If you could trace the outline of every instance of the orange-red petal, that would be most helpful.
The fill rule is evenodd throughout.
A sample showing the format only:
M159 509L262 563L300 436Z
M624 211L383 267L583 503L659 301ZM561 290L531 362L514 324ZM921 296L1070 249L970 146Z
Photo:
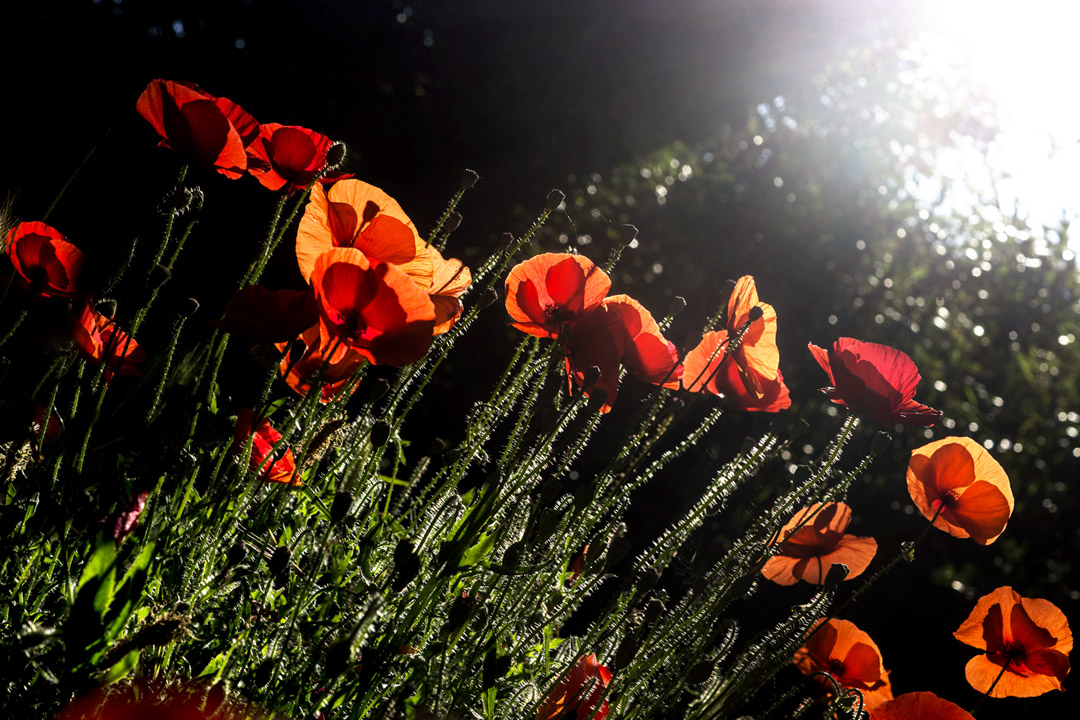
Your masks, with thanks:
M9 230L5 238L5 246L16 272L33 288L44 295L71 298L79 296L78 280L84 260L84 254L57 230L42 222L21 222Z
M973 716L954 703L940 698L929 692L914 692L904 694L881 704L870 712L870 720L973 720Z

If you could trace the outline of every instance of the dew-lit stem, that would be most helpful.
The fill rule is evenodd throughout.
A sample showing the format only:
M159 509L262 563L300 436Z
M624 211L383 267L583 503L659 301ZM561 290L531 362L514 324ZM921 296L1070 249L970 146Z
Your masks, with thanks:
M1010 663L1007 660L986 692L981 695L979 699L969 712L970 715L974 716L976 712L981 706L986 699L992 696L992 693L1003 676L1008 669Z

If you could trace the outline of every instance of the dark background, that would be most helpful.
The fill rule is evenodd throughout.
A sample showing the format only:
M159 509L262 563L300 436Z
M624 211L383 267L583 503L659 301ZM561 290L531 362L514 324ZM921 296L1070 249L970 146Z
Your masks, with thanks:
M915 356L926 377L917 398L943 408L964 428L968 415L988 418L980 432L993 438L1032 436L1027 454L1007 461L1019 501L1011 529L1028 544L974 548L934 533L913 566L902 566L847 614L881 646L897 693L928 689L969 708L975 699L961 672L972 651L949 638L980 595L1010 581L1024 595L1048 597L1075 618L1069 575L1077 541L1074 521L1076 463L1069 460L1064 427L1032 429L1024 418L1078 409L1075 386L1051 383L1043 396L998 374L997 366L957 368L984 347L872 322L873 308L895 304L905 321L919 317L902 303L901 277L926 277L946 288L958 271L941 269L930 251L894 258L884 237L914 206L896 186L888 194L905 202L899 210L885 208L867 150L852 138L837 138L825 149L771 133L772 160L735 156L705 167L703 147L719 157L763 129L757 106L778 97L813 98L815 80L843 65L851 49L900 47L918 26L911 4L887 2L769 0L720 2L584 1L357 2L348 0L175 2L86 1L25 3L0 13L0 48L8 68L0 101L4 136L0 191L15 194L15 213L26 220L38 218L88 150L97 149L49 220L91 254L103 256L158 228L154 207L177 169L171 153L151 150L157 137L133 109L150 78L185 79L239 103L261 121L304 125L349 144L346 168L396 197L421 229L431 228L467 166L482 178L460 206L465 221L450 243L452 253L472 257L494 249L500 231L521 232L554 186L569 192L567 213L540 245L557 248L559 231L581 238L598 210L596 260L608 221L640 225L642 249L625 263L635 275L621 284L661 316L673 294L685 295L693 319L675 326L677 343L726 295L725 281L750 272L781 317L781 353L796 412L810 420L816 449L840 422L824 415L816 389L825 379L804 353L807 339L825 345L840 333L897 345ZM208 192L203 219L177 274L200 279L184 289L217 313L264 229L275 198L248 177L234 183L197 167L188 178ZM925 440L910 431L896 435L894 457L853 491L852 504L880 502L852 532L878 536L883 559L922 527L904 513L907 500L900 480L907 452ZM622 198L643 191L634 170L666 161L692 162L698 174L662 213L655 204L627 207ZM464 410L476 398L459 388L503 365L504 357L477 357L469 370L447 369L440 392L448 412ZM979 718L1037 716L1074 706L1067 694L1055 693L1036 700L988 701ZM1008 329L1028 325L1031 294L1051 281L1028 276L1030 288L1005 277L994 288L1015 293L1016 317L998 322L993 348L1006 350ZM799 177L826 186L816 209L790 209L771 195L774 176ZM693 496L694 478L665 477L650 502L666 501L672 515ZM809 589L764 587L759 607L779 613L808 596ZM765 418L727 419L718 453L769 424ZM279 257L266 282L276 287L300 284L295 268ZM1024 413L992 415L994 394L1032 400ZM896 296L865 288L883 264L898 280ZM636 510L630 532L647 539L657 514ZM500 341L507 333L491 315L478 332ZM928 386L951 371L949 386L954 403ZM939 290L911 280L907 292L932 299ZM585 190L593 171L606 182L594 196ZM974 316L983 300L955 295ZM641 278L659 260L668 268L643 284ZM857 437L856 456L877 428L868 427ZM1039 514L1046 499L1062 507L1056 515ZM862 256L851 249L864 238L871 245ZM684 471L706 474L704 458ZM231 364L234 374L245 374L242 356ZM1033 438L1045 437L1056 461Z

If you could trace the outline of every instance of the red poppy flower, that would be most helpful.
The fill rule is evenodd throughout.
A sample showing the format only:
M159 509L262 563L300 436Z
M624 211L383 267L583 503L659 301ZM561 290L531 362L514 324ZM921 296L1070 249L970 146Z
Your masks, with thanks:
M777 541L781 546L779 553L768 559L761 571L766 578L781 585L793 585L800 580L821 586L832 564L844 564L850 569L846 579L853 579L866 569L876 553L877 545L873 538L844 534L851 520L851 508L843 503L815 503L796 513L780 531Z
M43 295L70 298L78 297L78 279L84 260L84 254L56 230L43 222L21 222L8 231L5 240L5 245L11 261L17 273L33 288Z
M37 405L34 410L33 419L31 425L31 430L35 439L41 436L43 424L44 428L43 445L48 445L55 441L59 436L63 429L63 425L60 419L55 412L50 413L46 422L45 406Z
M318 303L309 288L302 291L284 290L274 291L260 285L253 285L234 293L221 320L212 320L211 325L243 337L255 343L277 343L289 341L318 321Z
M1010 587L1005 585L979 599L973 611L953 635L962 642L987 652L968 661L965 671L968 682L976 690L995 698L1010 697L1031 697L1062 688L1062 681L1070 670L1068 655L1073 646L1072 634L1065 616L1055 605L1046 600L1023 598Z
M609 703L605 701L597 707L606 687L610 684L613 675L608 668L598 663L595 654L589 654L581 657L577 663L558 683L547 696L537 711L537 720L568 720L572 718L579 720L604 720L609 711Z
M233 698L227 698L220 686L202 687L193 685L165 688L141 681L131 684L120 683L98 688L72 701L56 716L56 720L268 720L272 716L250 704Z
M871 711L883 702L893 699L888 673L884 670L880 651L868 634L860 630L851 622L834 618L816 621L805 644L795 653L793 661L799 671L806 675L822 672L828 673L844 688L859 690L863 694L864 707ZM831 685L827 679L817 675L817 680L828 690Z
M304 279L309 282L317 260L324 253L334 248L355 248L361 251L371 263L385 262L395 264L425 291L432 287L433 266L428 247L398 203L379 188L359 180L349 179L336 182L327 192L320 184L313 187L297 232L296 249L298 266Z
M359 379L349 387L350 380L366 358L360 353L331 335L321 320L317 318L316 323L300 334L298 339L305 346L301 357L295 361L288 357L282 359L280 369L287 385L300 396L306 397L316 379L322 374L321 403L327 403L345 390L351 395L359 385ZM283 352L289 343L277 343L276 347ZM323 370L324 363L327 367Z
M864 342L850 338L839 338L829 352L812 344L807 344L811 352L834 386L821 389L834 403L866 415L884 425L896 423L913 426L931 427L943 414L939 411L913 401L915 390L921 378L916 366L906 354L889 346Z
M250 143L258 133L258 123L238 105L225 98L218 98L208 94L192 83L156 79L151 81L137 101L137 110L153 127L162 138L161 146L169 147L196 164L215 168L231 180L242 176L247 168L246 144Z
M374 363L398 366L414 362L422 358L431 346L435 321L434 305L425 291L421 289L401 270L389 263L372 264L358 248L335 248L320 256L311 275L311 284L320 307L320 313L330 332Z
M79 303L72 309L71 324L73 340L81 356L89 362L96 364L106 363L104 374L106 383L110 383L114 375L141 376L141 371L135 366L145 360L145 353L133 337L118 328L112 319L98 312L88 303Z
M254 418L251 409L241 409L238 413L238 418L235 430L233 449L236 453L242 452L249 436L252 438L249 466L253 471L262 468L283 436L270 423L266 418L262 418L253 430L252 425ZM291 449L286 447L282 455L282 447L278 446L275 459L264 468L261 476L264 481L282 483L298 486L302 484L296 476L296 467Z
M598 307L610 289L611 281L604 271L585 257L567 253L546 253L531 258L512 268L505 282L505 302L507 311L513 319L513 327L538 337L558 337L564 328L573 326Z
M134 494L126 508L111 515L106 521L106 532L115 542L120 543L136 528L138 520L145 507L149 491L143 490Z
M730 400L738 410L774 412L789 408L791 404L789 391L778 368L773 380L766 378L750 366L744 371L726 355L723 349L729 339L726 329L706 333L699 344L689 352L684 360L685 371L683 378L684 387L691 392L708 392Z
M914 692L901 695L878 706L870 714L870 720L973 720L973 716L952 702L943 699L930 692Z
M472 281L470 269L456 258L445 259L437 249L431 246L428 250L433 267L432 285L428 292L435 307L436 323L434 334L438 335L447 332L462 314L463 308L460 297L468 288Z
M260 125L258 136L247 148L248 172L269 190L278 190L288 183L290 191L300 191L312 184L319 173L325 168L327 153L333 143L329 137L303 127L270 123Z
M737 282L728 302L726 317L726 327L729 337L734 337L744 325L750 324L738 346L730 354L743 376L744 382L752 394L761 395L762 391L759 385L762 381L776 381L778 373L779 355L776 340L777 317L774 308L770 305L759 301L753 276L742 276ZM751 312L757 307L762 315L751 321Z
M573 326L568 335L566 363L569 377L579 387L583 386L589 368L595 366L601 370L601 378L586 393L596 389L604 390L606 400L601 412L608 412L616 398L620 375L620 365L625 366L630 374L644 381L672 389L678 388L683 372L675 346L665 339L651 314L639 303L625 294L603 299L600 306Z
M948 437L914 449L907 471L908 490L915 505L927 520L932 519L934 526L956 537L970 538L986 546L995 541L1005 528L1013 510L1014 500L1008 477L1003 469L982 446L970 438Z

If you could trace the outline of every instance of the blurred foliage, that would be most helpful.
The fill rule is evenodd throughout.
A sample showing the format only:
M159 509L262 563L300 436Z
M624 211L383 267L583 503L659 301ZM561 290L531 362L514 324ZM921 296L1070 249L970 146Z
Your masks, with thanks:
M1069 577L1080 551L1080 532L1067 519L1077 510L1076 478L1080 475L1080 394L1075 369L1080 367L1080 280L1065 228L1030 227L1016 211L1000 207L990 188L969 208L952 201L950 178L937 176L939 152L959 145L977 152L995 137L994 110L972 87L949 87L921 68L912 53L885 45L850 54L797 96L779 97L754 109L744 128L724 126L698 145L675 143L607 172L569 178L564 218L546 229L545 249L574 247L598 259L617 248L621 224L634 223L640 234L622 254L616 286L661 312L675 295L685 296L690 306L676 321L672 338L695 342L693 331L726 297L731 281L743 274L755 274L763 300L778 307L782 369L793 393L793 413L809 419L831 410L814 390L826 380L805 349L807 341L827 347L839 335L892 345L912 355L924 376L916 398L944 411L945 419L934 429L912 431L894 441L895 457L876 463L866 480L863 529L878 536L887 552L916 526L887 519L912 513L901 474L911 448L946 435L967 435L983 443L1009 472L1017 507L1008 531L990 549L954 544L933 559L936 580L970 598L999 585L1013 584L1039 596L1080 599L1080 584ZM821 447L816 432L807 443Z

